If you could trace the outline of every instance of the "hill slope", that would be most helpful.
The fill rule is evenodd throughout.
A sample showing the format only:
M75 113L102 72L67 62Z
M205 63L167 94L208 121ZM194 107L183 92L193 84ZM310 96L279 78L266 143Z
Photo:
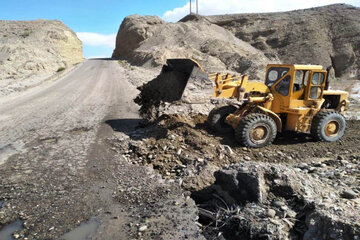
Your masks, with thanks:
M166 23L157 17L133 15L126 18L121 25L119 31L113 57L125 59L136 65L155 66L161 65L165 63L167 58L192 58L198 61L207 69L211 71L221 71L227 69L239 72L245 72L250 74L255 77L261 77L263 68L269 60L261 51L253 47L249 44L235 37L230 31L209 22L206 18L200 17L195 17L192 21L173 23Z
M40 20L34 21L0 21L0 86L1 88L0 95L6 95L12 92L35 84L39 79L43 79L52 75L58 70L62 68L66 68L83 60L82 51L82 43L77 37L75 33L60 21Z
M336 77L343 78L360 78L360 18L360 9L349 5L337 4L323 7L288 12L276 13L223 15L203 17L199 16L188 16L177 23L167 23L156 17L135 15L125 18L119 29L113 57L129 60L134 65L156 66L165 63L166 58L185 57L197 59L209 71L233 70L237 72L250 74L254 78L262 78L265 64L277 62L307 64L320 64L326 67L333 64Z
M249 43L256 48L264 52L266 56L276 56L283 62L291 63L310 64L320 64L326 66L332 65L335 71L336 77L355 78L360 78L360 8L353 7L349 5L338 4L323 7L280 13L248 14L223 15L206 17L209 21L222 27L230 31L238 38Z

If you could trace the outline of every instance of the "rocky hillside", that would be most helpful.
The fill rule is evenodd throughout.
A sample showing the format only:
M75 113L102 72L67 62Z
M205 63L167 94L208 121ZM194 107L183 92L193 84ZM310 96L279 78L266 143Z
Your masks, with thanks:
M0 21L0 79L1 95L6 95L12 92L35 84L40 79L46 78L63 69L83 61L82 48L82 43L77 37L75 33L60 21L40 20L34 21Z
M210 71L230 70L242 73L249 73L252 77L263 78L263 68L267 63L274 62L316 64L321 64L325 66L334 65L336 78L360 78L360 34L360 9L349 5L337 4L323 7L280 13L221 15L205 17L197 16L188 16L177 23L167 23L156 17L150 16L143 17L135 15L127 17L120 26L113 57L125 59L136 65L159 65L165 63L166 58L187 57L196 59Z
M349 5L339 4L322 7L281 13L251 14L244 14L213 16L207 17L208 20L230 31L238 38L249 43L256 48L264 52L267 57L278 57L283 62L292 63L331 65L334 67L336 77L353 78L360 79L360 8L353 7Z

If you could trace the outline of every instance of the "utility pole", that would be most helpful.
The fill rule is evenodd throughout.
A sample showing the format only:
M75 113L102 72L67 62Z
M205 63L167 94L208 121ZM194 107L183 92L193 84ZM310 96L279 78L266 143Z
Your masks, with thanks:
M198 0L196 0L196 14L199 14L198 7Z
M195 0L196 2L196 7L195 5L196 9L195 11L197 15L198 13L199 15L199 10L198 9L199 5L198 0ZM190 0L190 14L194 13L192 11L192 2L193 0Z

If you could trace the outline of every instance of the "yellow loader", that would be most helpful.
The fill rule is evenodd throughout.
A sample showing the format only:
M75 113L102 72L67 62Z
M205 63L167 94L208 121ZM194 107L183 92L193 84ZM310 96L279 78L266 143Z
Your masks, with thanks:
M233 99L230 104L215 108L209 113L207 121L210 128L221 133L234 132L236 140L244 146L258 148L271 144L276 137L277 133L286 130L298 132L309 133L317 140L330 142L339 140L344 134L346 126L346 122L343 114L349 106L348 93L344 91L334 90L329 90L329 83L328 79L330 68L324 71L321 65L301 65L269 64L266 69L265 82L248 82L248 76L233 76L229 74L208 74L208 78L215 83L213 97L218 98ZM196 61L188 59L177 60L177 65L186 62L188 75L193 76L194 70L188 66L192 65L194 69L204 71Z

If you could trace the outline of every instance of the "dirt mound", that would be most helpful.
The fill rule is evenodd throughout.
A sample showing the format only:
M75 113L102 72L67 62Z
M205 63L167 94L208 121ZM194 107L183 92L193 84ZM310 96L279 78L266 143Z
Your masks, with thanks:
M41 80L50 76L57 72L82 61L83 60L82 51L82 44L73 31L59 21L40 20L34 21L0 21L0 96L9 94L16 91L35 85Z
M265 53L265 56L278 58L285 63L296 64L320 64L326 67L332 65L334 68L336 77L343 78L360 78L360 34L360 8L353 7L349 5L337 4L323 7L279 13L243 14L211 16L207 17L209 21L230 31L238 38L251 44L252 46Z
M113 53L113 57L122 57L131 58L134 51L140 46L143 41L153 36L157 29L161 27L165 22L158 17L154 16L147 16L143 17L139 15L130 15L124 19L119 29L116 40L116 47Z
M121 25L117 36L116 47L113 54L113 58L118 58L125 59L135 65L148 66L157 66L165 64L167 58L192 58L197 60L206 69L210 71L223 71L228 69L237 72L250 74L254 78L259 79L263 78L265 66L270 60L260 51L236 37L230 32L223 28L211 23L204 18L197 17L194 21L171 23L166 23L159 18L151 16L145 16L133 15L126 18Z

